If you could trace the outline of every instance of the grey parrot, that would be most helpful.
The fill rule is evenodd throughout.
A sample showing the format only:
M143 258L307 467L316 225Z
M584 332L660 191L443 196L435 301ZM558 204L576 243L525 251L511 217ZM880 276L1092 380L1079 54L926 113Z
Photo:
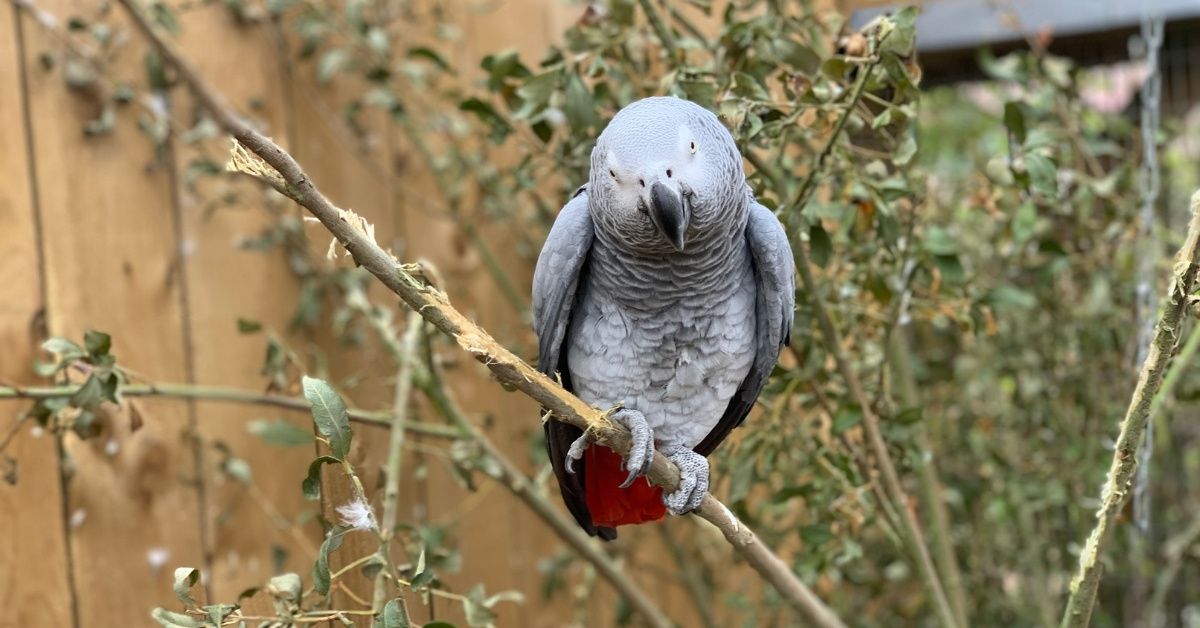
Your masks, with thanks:
M615 526L661 519L667 511L677 515L697 509L709 486L708 456L749 413L791 332L795 297L792 252L782 225L772 212L756 202L745 180L741 156L730 133L711 111L675 97L651 97L621 108L598 138L591 154L589 179L562 208L539 255L533 281L533 321L539 344L538 367L595 408L618 408L611 418L631 431L633 446L626 461L572 425L551 419L545 423L546 445L566 506L583 529L608 541L616 537ZM667 495L644 478L656 448L680 468L679 490Z

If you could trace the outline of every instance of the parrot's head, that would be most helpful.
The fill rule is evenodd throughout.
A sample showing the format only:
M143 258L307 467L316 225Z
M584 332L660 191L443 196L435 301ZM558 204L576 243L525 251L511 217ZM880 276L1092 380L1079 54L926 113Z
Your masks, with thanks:
M651 97L633 103L620 110L600 135L592 152L588 191L591 210L598 227L616 237L629 251L653 254L682 252L712 233L727 232L745 206L746 189L741 157L732 136L713 113L694 103L674 97Z

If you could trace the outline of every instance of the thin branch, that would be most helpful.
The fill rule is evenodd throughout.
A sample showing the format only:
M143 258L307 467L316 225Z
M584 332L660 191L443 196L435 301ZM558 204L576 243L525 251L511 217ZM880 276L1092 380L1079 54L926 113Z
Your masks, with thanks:
M1097 515L1097 522L1082 551L1078 570L1070 585L1070 595L1061 624L1062 628L1078 628L1088 626L1103 571L1101 557L1109 540L1112 525L1128 496L1137 463L1137 454L1156 395L1161 385L1171 357L1179 341L1182 320L1190 302L1189 296L1194 288L1200 268L1196 259L1200 254L1200 191L1192 195L1191 206L1192 215L1184 245L1180 250L1165 302L1126 414L1122 421L1112 461L1102 493L1102 502Z
M851 95L821 151L817 155L807 175L792 201L786 207L801 208L807 203L809 197L815 189L816 178L823 169L825 162L833 150L854 110L857 106L863 95L868 78L881 61L880 57L874 53L859 70L859 76L852 90ZM883 40L872 39L872 51Z
M649 0L638 0L648 21L667 53L670 60L674 63L679 61L676 44L673 35L651 4Z
M957 628L958 621L940 580L911 501L903 487L879 425L879 420L872 407L852 366L843 354L841 336L834 324L816 286L806 241L797 241L793 248L797 269L801 275L803 286L816 316L827 350L833 357L853 400L859 407L862 414L862 424L882 478L884 491L900 515L902 537L914 559L921 578L942 625L948 628ZM871 55L862 67L849 99L822 149L817 155L808 174L788 207L797 210L802 208L816 188L816 181L860 100L869 77L881 60L877 52L879 43L886 37L886 33L881 37L871 35L870 46Z
M269 406L293 410L309 411L311 407L307 400L302 398L269 394L234 388L173 383L153 383L144 385L124 385L119 390L122 397L154 397L187 399ZM70 398L80 389L81 384L49 387L24 387L0 386L0 399L28 399L32 400ZM439 438L455 439L461 436L458 430L437 424L408 421L405 428L412 432ZM351 420L365 424L392 425L392 413L387 411L370 411L351 408L348 413Z
M391 555L390 546L395 530L398 512L403 448L406 440L406 429L417 345L424 325L420 316L413 312L408 317L406 330L399 355L399 368L396 379L393 408L393 422L390 430L388 454L385 470L385 484L380 527L380 542L379 555L383 558L387 568L376 575L374 587L372 608L377 612L382 612L388 596L388 576L397 570ZM402 593L397 595L403 625L410 624L407 604Z
M916 440L922 458L917 467L917 475L923 500L926 506L931 526L934 556L939 571L945 582L946 591L959 626L969 626L965 593L960 569L955 556L950 530L949 517L943 496L942 484L939 478L927 430L923 427L919 430ZM891 355L893 367L899 380L901 393L907 407L922 407L920 396L910 361L911 349L905 327L900 327L890 338L893 348Z
M676 565L679 578L682 582L692 602L704 628L717 628L716 614L712 606L712 592L703 580L701 570L696 568L687 552L684 551L679 541L672 533L668 526L660 525L657 530L662 541L670 553Z
M349 219L351 214L335 206L322 194L292 156L247 124L177 51L173 45L160 36L134 0L119 0L139 29L192 90L201 105L208 110L223 129L280 173L296 201L310 211L338 239L359 265L363 266L436 328L456 340L460 347L486 365L501 382L511 385L547 408L557 419L591 431L601 443L625 455L629 451L630 437L628 431L611 423L605 413L590 406L498 344L491 336L450 305L445 295L422 284ZM718 527L730 544L812 624L820 626L844 626L840 619L795 575L789 566L773 552L721 502L709 494L694 513ZM668 491L678 490L679 469L657 452L648 475L652 482Z
M862 424L880 472L884 490L899 512L902 525L901 531L916 562L918 570L943 626L953 628L958 625L946 594L939 579L918 520L913 509L911 500L903 488L880 427L879 420L870 403L852 366L841 350L841 337L834 325L817 288L807 250L807 242L798 242L794 250L805 293L809 295L809 299L819 324L827 349L835 361L853 401L858 405L862 415Z

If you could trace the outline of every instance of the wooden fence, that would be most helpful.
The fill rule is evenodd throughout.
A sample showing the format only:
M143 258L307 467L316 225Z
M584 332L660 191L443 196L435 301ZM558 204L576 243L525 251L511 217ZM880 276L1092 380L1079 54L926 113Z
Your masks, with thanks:
M80 339L87 328L112 333L119 362L151 380L262 389L263 336L238 333L238 318L258 320L269 330L285 331L300 287L282 255L244 251L236 244L272 223L258 196L246 196L232 207L209 212L185 186L186 168L196 148L172 136L161 156L137 128L137 114L122 111L112 132L91 137L81 131L98 113L93 103L66 88L60 68L46 69L42 54L62 47L54 35L71 16L97 17L107 3L96 0L43 0L32 11L0 3L0 384L46 384L32 373L40 342L51 335ZM100 439L55 438L24 425L5 453L16 460L16 483L0 482L0 626L147 626L154 605L176 606L170 578L175 566L203 567L207 600L226 602L270 577L281 555L283 568L307 575L321 533L317 523L289 526L302 512L316 508L297 489L313 450L273 448L245 431L249 419L284 417L307 429L307 415L215 402L148 398L136 402L142 428L133 432L129 408L105 417ZM384 120L375 126L382 145L367 153L344 140L311 83L282 61L277 42L260 28L241 26L220 3L194 3L181 20L180 48L235 105L253 115L300 160L328 196L374 221L381 241L393 245L407 259L430 258L448 278L453 300L502 337L524 334L525 323L504 303L455 224L418 206L420 197L431 192L430 178ZM489 592L518 589L528 601L498 606L501 626L558 626L574 617L570 592L543 600L539 564L562 548L554 534L501 487L488 483L476 494L461 489L437 459L429 458L426 475L407 474L403 518L455 524L463 561L461 572L440 574L453 589L483 583ZM470 3L449 3L464 34L453 54L459 67L475 68L483 54L514 47L533 63L583 9L579 5L543 0L508 0L477 14ZM494 385L471 364L462 364L457 388L467 411L492 417L488 432L530 472L529 435L537 426L535 405ZM348 356L327 339L292 338L324 349L334 377L365 376L351 394L357 407L387 407L390 372ZM692 624L682 586L666 578L639 577L677 622ZM144 46L118 15L105 18L132 38L111 71L120 77L141 77ZM374 478L387 433L359 427L354 459ZM252 465L253 485L249 490L221 473L217 440ZM191 120L195 105L179 89L162 101L172 119ZM588 601L594 618L612 618L614 598L602 583ZM528 287L529 264L496 247L520 287ZM29 402L0 399L0 436ZM438 618L459 618L455 603L434 599ZM370 550L351 536L339 555L357 556ZM58 18L54 30L35 19L37 10ZM321 249L328 236L314 227L308 231ZM427 621L431 610L417 604L414 619ZM690 532L690 522L675 520L666 524ZM247 608L265 611L267 603L253 599ZM334 486L325 502L340 499ZM379 303L394 302L378 290Z

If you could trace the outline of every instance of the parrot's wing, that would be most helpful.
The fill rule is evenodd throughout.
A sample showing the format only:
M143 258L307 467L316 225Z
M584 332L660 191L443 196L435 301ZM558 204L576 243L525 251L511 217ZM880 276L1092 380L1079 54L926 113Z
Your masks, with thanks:
M594 228L588 208L586 188L581 187L559 213L538 258L533 279L533 323L539 345L538 369L552 378L559 376L566 390L572 390L567 361L566 338L579 287L583 284L593 238ZM586 470L582 460L574 462L574 474L565 470L566 455L571 444L582 434L582 430L569 424L551 419L544 423L546 446L565 504L580 526L590 534L608 539L615 538L615 531L610 528L596 528L586 505L584 491Z
M782 347L788 343L794 315L795 295L794 263L791 248L781 223L769 209L752 201L746 231L756 289L755 323L756 327L755 359L747 376L734 395L718 424L693 450L707 456L727 437L731 430L740 425L748 415L777 361Z

